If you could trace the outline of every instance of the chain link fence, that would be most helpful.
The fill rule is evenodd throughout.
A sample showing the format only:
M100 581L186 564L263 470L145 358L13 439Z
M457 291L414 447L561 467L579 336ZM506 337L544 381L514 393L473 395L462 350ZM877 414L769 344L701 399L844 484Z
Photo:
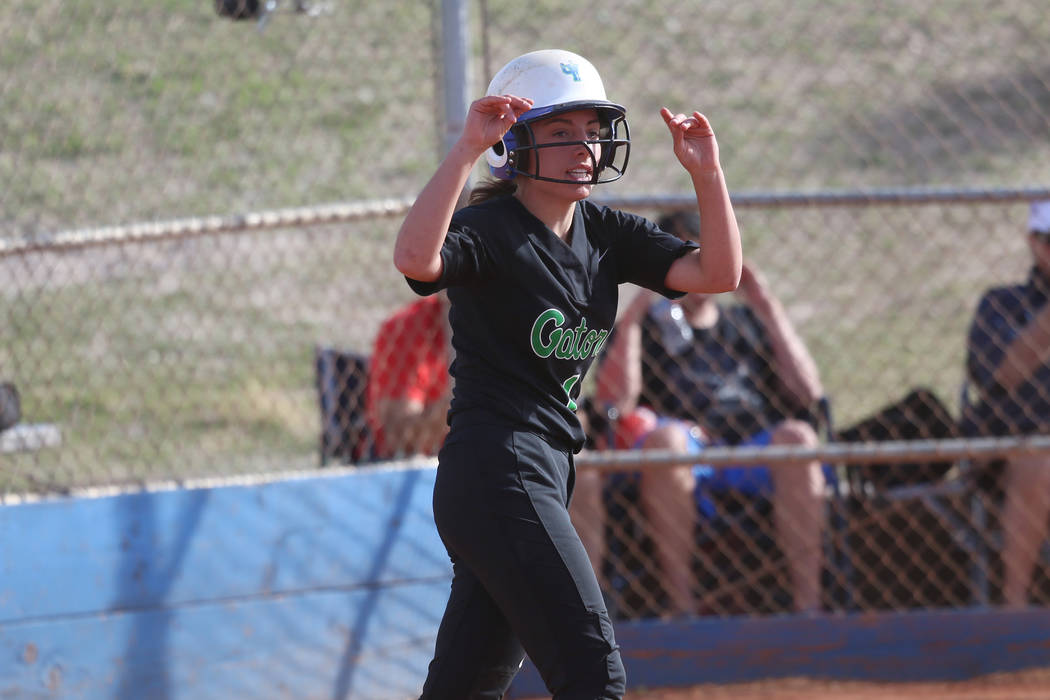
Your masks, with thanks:
M279 4L264 22L224 20L212 4L11 2L0 8L0 256L0 377L18 387L23 428L51 426L60 437L39 443L5 430L0 489L5 498L156 481L304 469L343 460L367 437L359 405L343 403L320 357L369 357L381 321L413 297L390 263L392 241L405 207L433 170L441 151L440 7L433 3L348 2ZM628 106L633 145L629 175L595 195L653 217L687 202L688 179L675 162L657 109L702 110L715 125L749 260L762 273L816 362L831 415L814 428L820 442L953 438L935 419L959 417L969 323L986 287L1024 281L1032 261L1025 239L1028 200L1045 196L1050 155L1050 29L1039 1L852 4L829 1L512 3L483 0L470 4L476 95L505 61L533 48L566 47L589 57L601 71L610 98ZM851 462L825 457L818 558L821 608L828 610L964 606L1002 599L1002 478L980 460L952 458ZM711 516L679 525L695 613L720 615L780 612L796 607L793 574L784 553L775 504L768 495L715 501ZM602 570L612 606L625 618L670 614L666 569L633 478L601 472L598 509L580 515L600 529ZM1035 603L1050 601L1046 568L1038 565L1030 594Z

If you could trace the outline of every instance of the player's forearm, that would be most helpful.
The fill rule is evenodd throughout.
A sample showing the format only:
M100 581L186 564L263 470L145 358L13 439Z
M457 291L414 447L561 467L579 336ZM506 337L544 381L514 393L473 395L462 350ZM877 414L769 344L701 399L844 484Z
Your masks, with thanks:
M442 162L433 176L420 193L407 214L398 233L394 253L394 264L401 273L412 279L428 282L438 279L443 271L440 252L461 192L479 155L458 142Z
M1050 304L1047 304L1016 337L1004 353L1003 359L992 375L993 380L1006 391L1013 391L1022 383L1032 377L1036 370L1050 360Z
M742 252L738 227L721 170L717 169L691 173L701 217L700 238L700 250L691 252L681 257L672 264L665 279L666 286L677 291L713 294L735 290L739 284L742 264Z
M719 166L715 169L690 173L701 215L700 238L701 253L699 262L703 279L717 292L735 291L740 281L742 261L742 250L738 226L722 170Z

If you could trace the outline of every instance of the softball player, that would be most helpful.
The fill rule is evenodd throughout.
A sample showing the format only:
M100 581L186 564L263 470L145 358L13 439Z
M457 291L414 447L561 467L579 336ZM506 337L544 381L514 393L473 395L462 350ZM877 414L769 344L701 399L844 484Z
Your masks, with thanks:
M421 296L447 288L453 333L455 389L449 413L450 432L440 452L434 496L435 523L453 562L453 581L422 698L501 698L528 653L555 699L621 698L625 689L625 673L596 577L567 511L575 477L573 458L585 437L574 412L584 374L605 343L615 317L619 283L632 282L674 298L685 292L719 293L736 288L742 267L739 235L720 165L715 137L706 117L661 111L679 161L690 174L703 215L700 245L684 242L645 219L585 201L595 185L623 176L631 145L624 107L608 101L598 71L585 58L563 50L542 50L516 57L493 78L486 95L471 104L462 135L419 195L398 232L393 262ZM484 154L496 179L475 191L470 206L455 212L457 199L477 158Z

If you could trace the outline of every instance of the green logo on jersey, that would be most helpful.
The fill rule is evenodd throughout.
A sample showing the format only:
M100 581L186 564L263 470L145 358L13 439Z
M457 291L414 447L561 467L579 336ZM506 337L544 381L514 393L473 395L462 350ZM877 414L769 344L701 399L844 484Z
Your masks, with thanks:
M568 398L567 407L572 411L576 411L578 407L571 394L575 386L580 378L580 374L577 374L564 381L562 387Z
M539 315L533 325L531 332L531 347L539 357L548 358L553 354L557 359L570 360L579 360L589 356L596 357L609 334L609 330L588 330L586 318L582 318L577 328L563 328L565 317L563 313L554 307ZM553 328L548 331L548 326L553 324Z
M532 326L530 340L533 351L541 358L548 358L552 355L558 359L569 360L579 360L589 357L596 357L609 334L608 330L588 330L586 318L581 318L579 325L574 328L565 328L565 315L557 308L551 308L539 315ZM581 374L576 374L564 381L562 387L568 398L567 407L574 412L578 406L572 397L572 393L581 378Z

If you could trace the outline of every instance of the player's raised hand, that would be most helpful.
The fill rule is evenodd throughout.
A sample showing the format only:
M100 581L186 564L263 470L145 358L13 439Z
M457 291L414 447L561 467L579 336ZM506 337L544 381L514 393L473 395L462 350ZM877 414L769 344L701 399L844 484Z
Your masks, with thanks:
M522 114L529 110L534 103L531 99L510 95L482 97L474 101L469 108L462 135L460 139L463 144L480 153L500 140Z
M675 155L686 170L692 174L713 171L720 167L718 147L713 130L707 118L701 113L694 111L691 116L672 113L668 108L663 108L659 111L672 136Z

